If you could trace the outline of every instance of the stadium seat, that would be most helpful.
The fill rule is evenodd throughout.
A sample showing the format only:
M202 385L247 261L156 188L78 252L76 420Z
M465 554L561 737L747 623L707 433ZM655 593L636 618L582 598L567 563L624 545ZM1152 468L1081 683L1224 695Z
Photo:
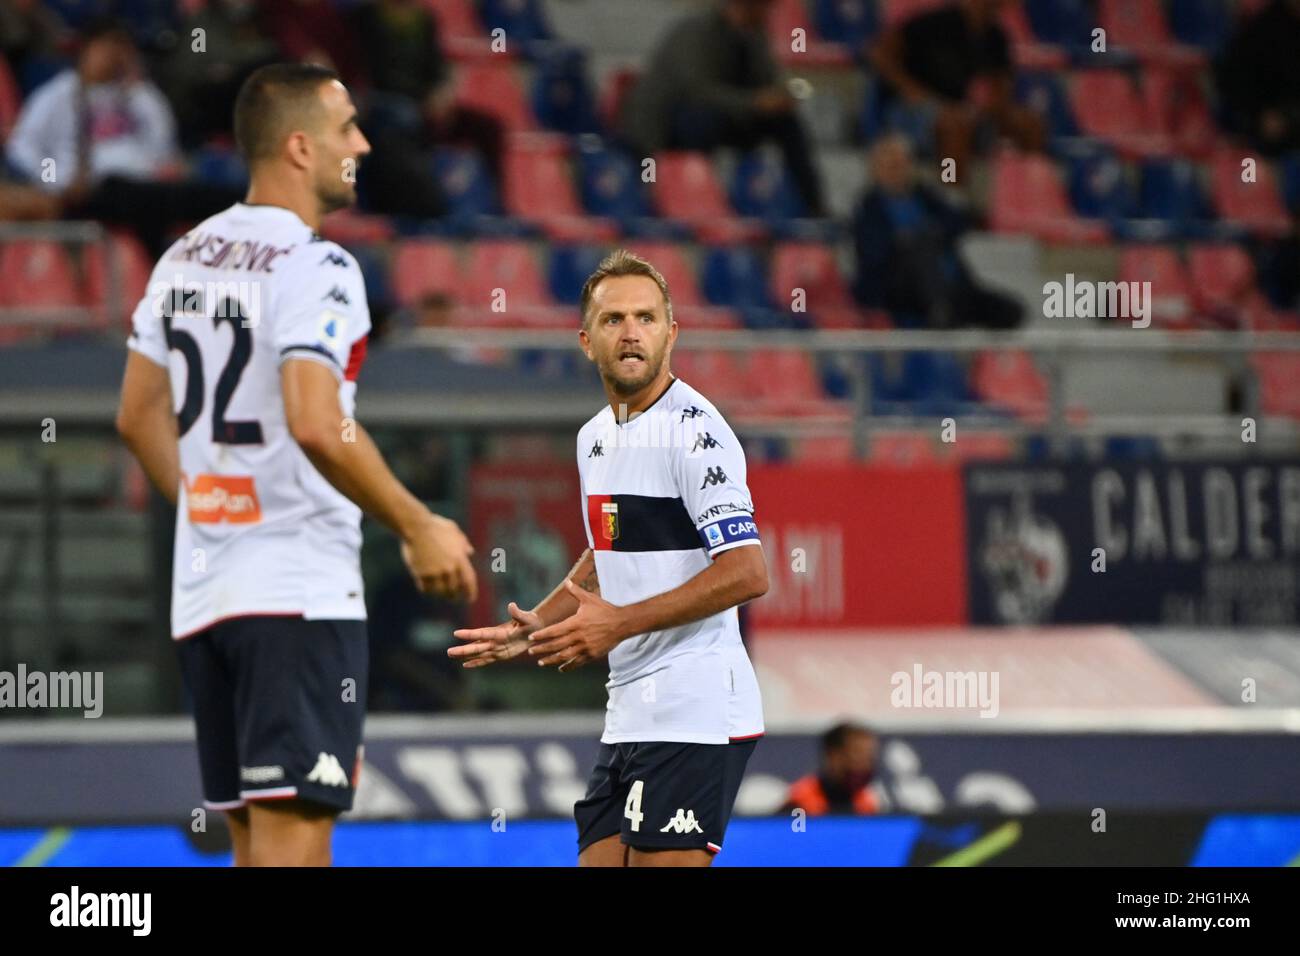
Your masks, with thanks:
M1151 318L1153 326L1176 327L1190 327L1192 316L1192 288L1184 267L1174 248L1158 245L1139 245L1122 248L1117 279L1122 282L1151 282Z
M1282 202L1271 164L1259 156L1238 148L1226 147L1217 152L1212 163L1212 188L1215 205L1223 219L1239 224L1253 233L1274 237L1281 237L1291 231L1291 221ZM1245 159L1254 159L1254 182L1243 181Z
M1173 143L1165 133L1154 126L1146 105L1126 72L1113 69L1089 69L1080 71L1075 76L1072 89L1072 106L1080 131L1084 134L1102 139L1127 156L1144 158L1167 155L1173 150Z
M461 301L471 310L491 310L496 302L503 302L507 313L520 308L554 305L532 251L528 243L515 240L489 240L473 242L469 246L461 286Z
M928 12L948 4L949 0L878 0L878 6L880 18L884 26L889 27L902 22L922 13Z
M779 155L767 150L752 150L742 157L734 173L730 195L732 205L740 215L760 219L775 227L786 221L802 217L805 213L804 205L787 172Z
M508 53L520 52L529 57L545 55L553 35L548 23L540 0L479 0L479 10L484 27L487 32L497 29L504 31Z
M828 42L822 39L815 26L815 19L810 16L803 0L775 0L768 18L768 34L772 51L778 60L789 65L797 64L802 67L822 67L847 66L852 60L852 52L840 42ZM803 46L801 50L794 50L794 30L802 30ZM832 35L831 39L840 40Z
M855 460L854 445L852 436L809 436L791 440L789 444L791 460L799 463L810 464L849 463Z
M1141 165L1139 199L1140 214L1149 219L1166 221L1176 235L1186 238L1208 237L1216 227L1212 220L1213 212L1200 184L1197 165L1187 160L1175 159L1171 160L1151 160Z
M764 230L758 224L741 222L728 205L723 188L708 155L697 152L670 152L658 153L655 158L655 179L652 190L654 204L661 215L687 224L702 242L731 243L758 238Z
M753 384L742 364L738 362L734 353L718 349L693 350L678 347L673 353L672 364L675 373L689 384L706 392L715 403L725 405L729 402L743 402L747 404L754 394Z
M949 457L961 462L972 461L1006 461L1015 457L1016 443L1006 432L959 430L953 443L942 443L940 447L948 452Z
M1170 22L1174 36L1183 43L1197 47L1211 55L1218 54L1232 32L1232 23L1227 0L1171 0Z
M1046 418L1049 397L1047 383L1029 353L1017 350L990 350L979 353L972 363L971 382L974 393L982 401L1008 409L1018 417L1031 421L1040 421Z
M741 324L739 317L732 309L710 306L702 296L693 268L681 248L669 242L647 241L632 239L624 244L627 249L650 262L664 278L671 293L675 317L683 326L701 328L738 328Z
M443 51L451 58L459 60L482 59L492 54L490 44L474 7L473 0L423 0L424 5L433 12L438 24L438 38ZM507 47L507 54L514 52Z
M412 306L431 296L445 297L453 301L460 300L461 269L455 249L452 245L442 240L424 239L412 239L399 242L393 256L391 274L393 296L400 306Z
M863 323L855 307L848 285L837 264L833 247L820 243L786 242L777 245L773 250L770 269L772 303L779 313L792 313L799 301L796 297L796 290L802 290L801 299L805 310L814 325L825 328L859 328Z
M461 105L497 116L509 131L528 131L536 128L535 120L515 73L514 67L510 63L475 62L462 65L456 73L456 100Z
M544 53L539 54L533 88L533 109L540 122L547 128L571 135L595 132L598 128L594 96L587 74L586 54L578 48L549 44Z
M586 216L578 204L573 184L567 154L548 148L535 149L512 144L505 156L505 207L508 213L536 224L553 240L563 242L601 242L610 240L618 233L614 221Z
M934 438L930 433L906 431L882 431L871 434L868 450L868 460L875 465L910 467L925 464L935 463L940 460Z
M599 94L598 113L604 129L611 132L618 128L623 104L627 96L638 80L639 72L635 67L625 66L608 71L604 78Z
M1184 70L1152 66L1143 72L1142 93L1147 119L1151 127L1167 137L1173 149L1181 154L1198 157L1208 156L1215 146L1217 131L1197 75Z
M1027 233L1047 242L1102 242L1108 235L1106 226L1096 221L1083 219L1075 215L1069 205L1066 192L1059 179L1055 164L1046 156L1022 154L1004 149L994 160L990 225L994 232Z
M625 234L687 237L689 233L683 228L653 216L649 191L641 177L641 169L635 158L620 149L607 147L593 137L584 137L578 144L577 157L583 206L588 213L614 220Z
M1084 55L1089 51L1093 23L1086 0L1027 0L1025 7L1026 15L1035 35L1042 41L1062 47L1075 56Z
M813 0L813 21L820 36L828 40L842 44L852 51L860 51L867 42L874 39L879 30L880 24L875 0Z
M1248 253L1238 245L1224 244L1191 246L1188 256L1188 269L1198 308L1208 312L1230 311L1235 314L1255 293L1255 266Z
M766 413L792 415L826 413L839 410L839 406L829 402L824 395L812 356L806 352L784 349L753 352L745 366L751 383L762 383L755 396L757 405Z
M1074 137L1078 135L1078 129L1060 76L1044 71L1026 71L1017 73L1014 90L1017 102L1042 116L1049 136L1054 137Z
M13 308L36 309L70 308L84 303L82 289L68 251L61 243L43 240L11 241L0 246L0 303Z
M1252 356L1251 362L1259 381L1259 392L1261 411L1265 414L1283 416L1300 419L1300 353L1262 353Z
M448 206L448 216L453 219L469 221L478 216L498 215L501 211L494 182L476 151L466 149L438 148L433 155L433 171Z
M110 253L117 260L119 285L115 301L109 299L111 293L107 260L104 244L91 244L85 248L82 262L84 273L87 304L94 310L101 323L112 329L129 328L130 317L146 293L153 266L148 253L137 238L129 233L113 231L109 235Z
M1185 66L1202 64L1205 58L1203 51L1177 42L1170 32L1160 0L1098 0L1098 23L1106 30L1108 51L1113 48L1134 53L1144 61Z
M237 149L230 142L209 142L200 147L195 153L192 160L192 166L195 178L204 183L238 189L245 189L248 182L248 171Z
M1282 188L1286 206L1293 215L1300 215L1300 151L1289 155L1282 160L1282 175L1283 179Z
M1014 61L1021 70L1059 70L1067 65L1069 58L1064 49L1041 40L1034 33L1024 8L1020 3L1004 4L999 21L1010 42Z
M751 248L737 246L714 249L707 254L701 272L703 292L712 304L742 310L769 310L773 307L768 292L768 281L765 266L759 253Z
M320 232L326 238L346 246L361 243L373 243L385 241L393 236L395 232L393 225L388 217L361 213L350 207L329 214L323 219Z
M6 141L21 109L21 98L19 89L16 81L5 58L0 55L0 141Z
M1076 154L1069 159L1070 197L1075 210L1083 216L1107 221L1112 227L1135 214L1137 205L1135 191L1128 177L1126 167L1111 150L1100 147Z
M560 244L552 247L548 270L548 283L552 298L558 303L573 306L579 303L582 288L586 280L595 270L606 252L604 246L590 245Z

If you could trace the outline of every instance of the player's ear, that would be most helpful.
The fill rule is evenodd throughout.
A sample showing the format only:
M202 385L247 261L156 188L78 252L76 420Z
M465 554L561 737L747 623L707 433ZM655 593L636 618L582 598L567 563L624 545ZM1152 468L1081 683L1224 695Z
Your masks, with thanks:
M592 353L590 336L586 328L581 328L578 333L581 348L589 361L595 361Z

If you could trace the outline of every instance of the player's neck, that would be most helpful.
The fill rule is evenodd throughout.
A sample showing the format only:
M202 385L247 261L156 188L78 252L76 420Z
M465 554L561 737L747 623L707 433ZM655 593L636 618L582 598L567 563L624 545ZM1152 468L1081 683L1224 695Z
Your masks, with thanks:
M666 392L676 379L666 370L642 389L630 396L614 391L607 384L606 389L608 401L617 421L626 422L654 405Z
M244 202L247 205L277 206L292 211L315 232L319 232L322 215L319 202L314 195L284 187L280 184L258 180L251 183Z

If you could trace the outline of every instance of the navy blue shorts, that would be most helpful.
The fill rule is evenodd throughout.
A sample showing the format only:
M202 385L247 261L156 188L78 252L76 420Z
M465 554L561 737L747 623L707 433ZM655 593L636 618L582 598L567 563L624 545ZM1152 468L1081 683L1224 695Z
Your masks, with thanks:
M343 811L351 809L362 757L362 739L369 660L364 620L307 620L292 617L250 616L225 620L177 643L181 668L192 699L205 804L209 809L235 809L250 801L298 798Z
M703 849L719 852L746 766L758 740L752 739L722 744L663 742L638 742L602 744L583 799L574 808L580 851L596 842L620 833L623 845L648 849Z

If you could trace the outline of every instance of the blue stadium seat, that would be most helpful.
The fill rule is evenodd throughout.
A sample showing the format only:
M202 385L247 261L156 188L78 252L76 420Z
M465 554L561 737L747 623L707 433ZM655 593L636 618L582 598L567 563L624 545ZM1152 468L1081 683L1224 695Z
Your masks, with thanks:
M432 161L433 173L440 185L449 207L449 214L452 218L465 219L477 216L500 214L500 206L493 181L476 152L465 149L441 148L434 151Z
M372 311L382 314L392 307L395 301L390 286L386 259L381 249L373 245L353 244L348 248L357 260L363 276L368 304Z
M1104 456L1106 460L1148 460L1162 457L1159 439L1149 436L1111 435L1106 437L1104 444Z
M1015 81L1015 99L1022 105L1040 114L1044 118L1049 137L1075 137L1079 133L1064 85L1059 75L1038 71L1025 71L1017 74Z
M145 50L162 49L168 40L172 40L181 25L177 2L173 0L115 0L113 7L114 15L125 23L140 47Z
M553 36L544 14L540 0L480 0L479 13L483 24L488 33L498 28L504 30L508 47L511 51L520 50L530 58L545 50L546 44Z
M1300 214L1300 152L1295 152L1285 157L1281 162L1281 177L1284 201L1293 214Z
M1102 219L1111 224L1136 215L1137 205L1133 187L1126 173L1126 168L1113 151L1103 146L1097 146L1088 152L1077 154L1069 160L1069 184L1071 202L1078 213L1085 217Z
M551 294L556 302L565 306L578 303L582 287L586 280L597 267L605 252L602 247L581 245L557 245L552 247L547 280Z
M1181 42L1198 47L1214 56L1219 52L1232 32L1232 21L1226 0L1172 0L1170 15L1172 32Z
M195 153L193 159L193 167L195 178L208 184L242 189L246 187L248 182L248 174L244 162L234 147L210 143L199 148Z
M554 45L539 56L537 72L533 87L533 111L541 123L548 128L572 135L595 132L598 128L595 105L595 97L587 75L586 54L578 48Z
M44 5L57 15L71 29L75 31L79 30L96 17L104 12L104 4L99 0L45 0Z
M804 205L788 175L780 158L770 151L751 151L742 157L734 173L730 193L731 206L742 216L758 218L774 226L784 221L802 217L805 213Z
M865 42L875 37L880 25L875 0L816 0L813 11L815 28L822 38L847 45L858 55Z
M774 310L768 294L769 281L763 259L757 251L743 246L713 248L707 255L701 268L700 283L703 293L711 304L739 310L744 325L751 328L769 328L780 321L768 314Z
M1027 0L1026 12L1034 34L1041 40L1061 46L1075 56L1087 53L1091 42L1091 31L1094 25L1093 17L1085 0Z
M624 234L651 239L687 239L690 233L689 226L655 217L651 203L649 188L641 179L641 169L636 159L620 149L608 147L596 137L588 136L579 138L576 154L579 173L581 201L585 210L593 215L615 220Z
M1205 238L1208 221L1214 219L1211 207L1199 183L1195 164L1186 159L1151 160L1142 164L1139 203L1142 216L1151 219L1165 220L1173 224L1177 234L1185 238Z

